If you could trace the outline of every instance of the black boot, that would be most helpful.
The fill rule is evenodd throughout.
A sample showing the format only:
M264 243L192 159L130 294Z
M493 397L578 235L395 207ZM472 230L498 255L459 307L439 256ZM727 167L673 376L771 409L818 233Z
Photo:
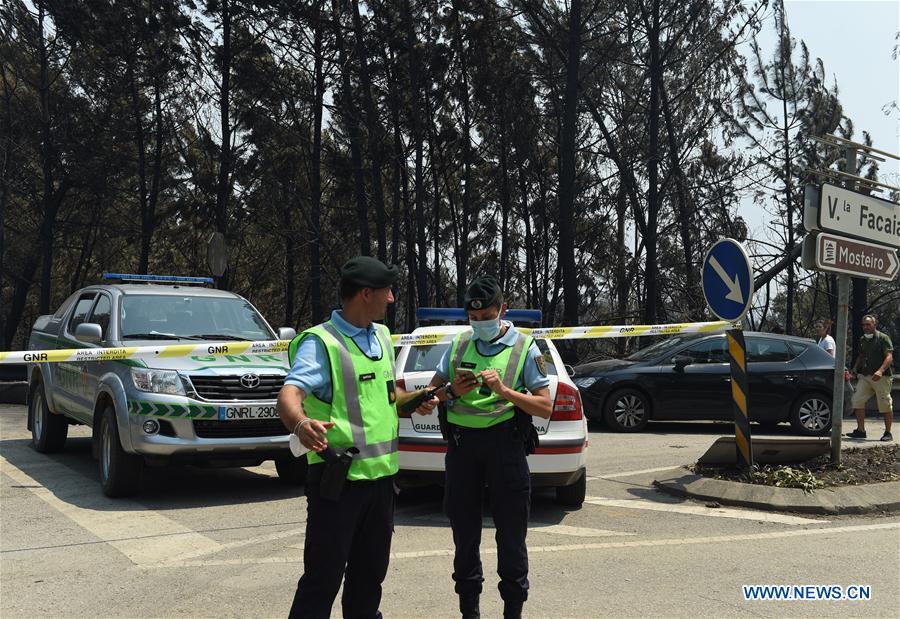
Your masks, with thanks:
M463 619L480 619L479 600L480 595L477 593L461 594L459 597L459 609Z
M504 601L503 619L521 619L524 601Z

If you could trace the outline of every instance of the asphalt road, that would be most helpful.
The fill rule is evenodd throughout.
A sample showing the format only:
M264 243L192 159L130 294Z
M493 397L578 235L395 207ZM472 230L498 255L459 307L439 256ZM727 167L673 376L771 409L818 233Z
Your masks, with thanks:
M649 434L617 435L592 425L590 437L588 499L581 510L567 511L556 506L550 493L534 496L529 536L531 593L525 617L722 617L897 617L900 599L900 516L819 518L711 507L658 494L650 484L660 470L694 461L717 437L729 433L728 423L671 423L652 425ZM305 515L302 489L282 486L271 464L251 469L210 470L187 467L149 470L144 493L135 500L109 500L102 495L85 428L73 428L65 453L46 457L30 448L22 406L0 406L0 617L285 617L301 568ZM381 608L386 617L458 617L451 579L452 543L449 527L440 510L440 490L424 488L402 495L397 510L393 554ZM870 588L871 599L849 601L745 601L742 585L862 585ZM482 603L483 617L500 617L502 609L497 591L495 546L488 521L481 550L487 575ZM868 436L880 436L884 424L870 419Z

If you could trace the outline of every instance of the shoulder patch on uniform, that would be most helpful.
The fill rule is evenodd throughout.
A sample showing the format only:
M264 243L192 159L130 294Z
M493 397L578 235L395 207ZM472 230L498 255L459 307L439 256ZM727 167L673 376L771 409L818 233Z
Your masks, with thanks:
M546 361L544 355L538 355L534 358L539 372L543 376L547 376Z

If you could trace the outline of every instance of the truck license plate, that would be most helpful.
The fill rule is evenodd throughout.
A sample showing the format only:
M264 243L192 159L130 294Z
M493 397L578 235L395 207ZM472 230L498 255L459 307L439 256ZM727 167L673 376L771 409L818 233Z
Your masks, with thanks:
M251 420L279 418L274 405L235 405L233 406L220 406L219 409L218 419L224 421L230 421Z

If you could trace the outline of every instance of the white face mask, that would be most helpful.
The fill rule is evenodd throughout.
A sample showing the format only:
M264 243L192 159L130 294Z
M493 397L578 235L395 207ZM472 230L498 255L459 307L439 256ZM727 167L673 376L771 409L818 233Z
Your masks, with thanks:
M501 327L499 316L498 318L487 320L478 321L470 320L470 324L477 339L487 342L492 341L499 334Z

